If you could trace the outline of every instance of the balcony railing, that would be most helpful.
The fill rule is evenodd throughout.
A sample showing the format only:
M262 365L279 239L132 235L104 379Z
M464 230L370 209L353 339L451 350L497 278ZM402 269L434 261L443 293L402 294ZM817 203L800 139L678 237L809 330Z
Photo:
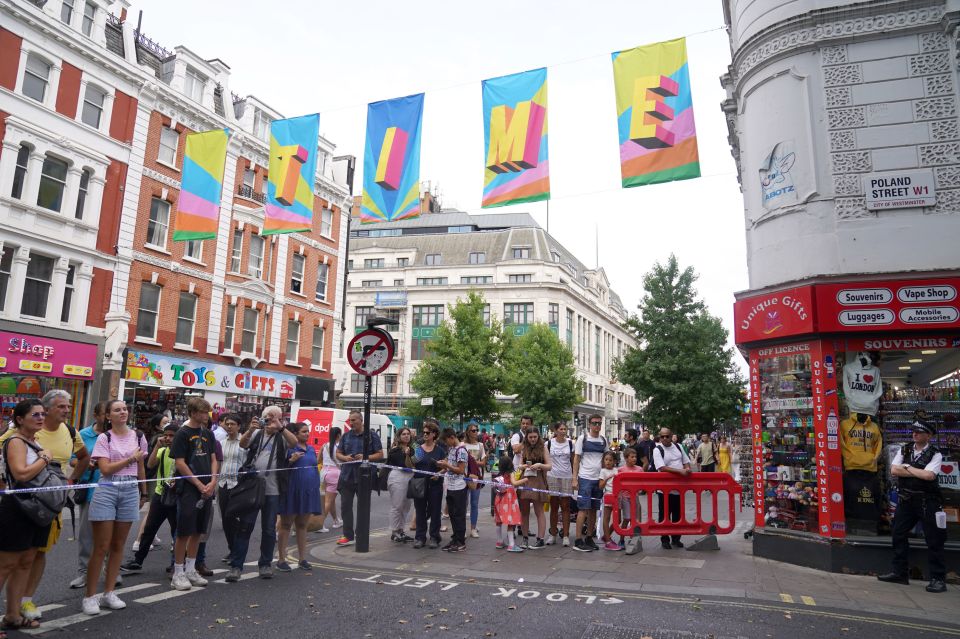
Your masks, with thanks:
M256 192L250 185L241 184L238 188L238 195L245 198L255 201L262 204L265 202L265 197L262 193Z

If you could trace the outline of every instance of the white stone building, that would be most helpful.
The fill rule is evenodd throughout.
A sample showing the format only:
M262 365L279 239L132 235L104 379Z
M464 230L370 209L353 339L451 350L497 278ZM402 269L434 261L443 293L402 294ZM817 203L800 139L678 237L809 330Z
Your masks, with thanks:
M436 327L448 316L447 307L472 289L482 292L492 314L511 326L519 336L534 322L547 323L572 350L582 386L583 403L570 409L582 415L596 412L607 416L607 432L614 437L627 427L637 406L632 388L615 380L611 367L634 341L621 325L629 315L601 268L589 269L534 222L528 214L473 215L457 211L441 211L405 221L360 225L355 219L350 233L345 344L357 331L364 329L367 316L392 314L400 324L393 330L398 352L392 366L377 378L377 411L396 414L406 400L416 397L408 384ZM362 404L363 381L340 359L335 366L336 381L346 407Z

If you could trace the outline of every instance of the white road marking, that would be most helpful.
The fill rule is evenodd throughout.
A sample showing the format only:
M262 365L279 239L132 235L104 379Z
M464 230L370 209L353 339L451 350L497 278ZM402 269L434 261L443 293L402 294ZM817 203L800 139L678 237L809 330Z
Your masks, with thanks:
M83 613L76 614L49 621L43 621L41 627L34 629L27 629L20 631L25 634L34 635L38 635L63 628L74 624L94 619L96 616L87 615ZM96 617L100 617L113 613L108 610L103 610Z
M64 604L45 604L47 605L37 606L38 611L42 613L54 610L65 607Z
M158 586L161 584L155 583L146 582L144 583L133 585L115 590L114 592L118 595L142 590Z
M202 586L197 588L191 588L190 590L182 591L173 589L163 592L157 594L151 595L134 600L135 603L145 604L149 604L181 596L190 594L197 591L202 590Z

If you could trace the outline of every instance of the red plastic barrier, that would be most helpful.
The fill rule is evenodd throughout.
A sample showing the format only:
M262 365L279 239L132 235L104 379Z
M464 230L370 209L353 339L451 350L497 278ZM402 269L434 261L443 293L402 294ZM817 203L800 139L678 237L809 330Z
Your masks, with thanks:
M619 535L632 536L639 530L639 535L703 535L711 533L726 534L732 532L735 526L735 503L738 510L742 510L740 496L743 488L727 473L694 472L685 477L665 472L621 472L613 477L613 498L612 527ZM659 522L652 519L656 492L666 495L672 491L679 491L681 501L681 519L676 522L670 521L668 516ZM728 494L728 523L722 526L719 522L718 496L721 491ZM626 526L621 525L620 496L628 498L630 516ZM691 496L696 502L696 517L692 520L686 520L686 500ZM705 492L712 505L710 521L702 518ZM635 507L639 495L642 508L646 515L646 521L639 518ZM667 508L667 496L663 507Z

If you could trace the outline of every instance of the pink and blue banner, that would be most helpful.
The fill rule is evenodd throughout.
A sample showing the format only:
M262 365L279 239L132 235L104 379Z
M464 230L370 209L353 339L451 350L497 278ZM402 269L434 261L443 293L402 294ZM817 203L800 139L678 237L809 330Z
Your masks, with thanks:
M550 198L547 128L547 69L542 68L482 81L482 92L485 145L485 164L482 209L527 202L546 200Z
M313 114L295 118L273 121L270 128L270 153L263 235L309 231L312 227L315 180L319 133L319 114Z
M366 223L399 220L418 216L420 212L420 197L419 182L421 135L424 94L415 95L370 103L367 112L367 124L363 174L364 178L361 211L361 222Z
M612 53L616 96L621 163L622 187L631 187L700 177L700 170L685 37Z
M173 237L173 241L187 241L213 239L217 236L223 177L229 133L225 128L191 134L186 137L180 192L177 203Z

